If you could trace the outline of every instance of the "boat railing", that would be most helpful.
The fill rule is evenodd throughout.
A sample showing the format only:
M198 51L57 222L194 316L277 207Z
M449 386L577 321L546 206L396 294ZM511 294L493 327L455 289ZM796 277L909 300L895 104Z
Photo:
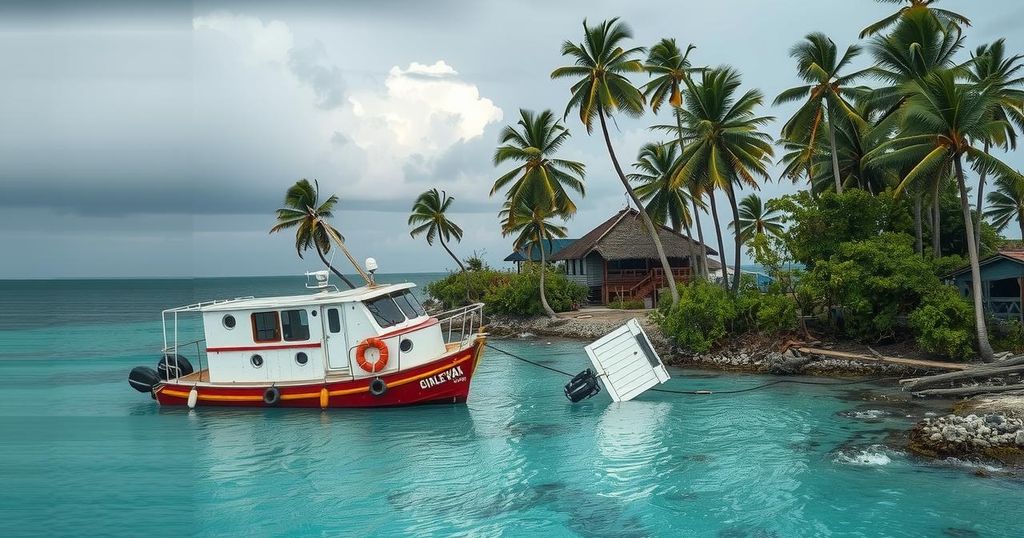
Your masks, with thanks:
M243 300L253 299L253 296L245 296L231 299L220 299L190 304L173 308L163 310L161 314L164 352L169 348L176 349L180 347L178 341L178 313L191 313L200 312L203 308ZM168 332L169 323L172 332L169 338Z
M170 346L166 346L162 351L162 355L165 357L169 355L175 359L183 351L191 351L191 346L195 346L195 357L197 364L196 372L200 372L206 368L206 350L204 344L206 340L203 338L185 343L176 343Z
M437 316L441 327L444 340L447 345L457 344L461 347L467 346L483 326L483 303L475 303L443 312Z

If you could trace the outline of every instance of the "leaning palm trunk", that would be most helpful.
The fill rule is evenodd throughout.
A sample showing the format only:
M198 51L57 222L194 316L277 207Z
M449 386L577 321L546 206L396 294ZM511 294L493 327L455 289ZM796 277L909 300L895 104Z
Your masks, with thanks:
M830 113L829 122L829 136L830 150L832 161L835 184L837 194L842 194L843 192L842 181L840 175L838 156L836 152L836 148L834 122L833 122Z
M976 206L977 206L974 225L975 225L975 242L980 248L981 242L981 226L983 217L984 201L984 190L987 172L987 168L982 166L979 173L979 177ZM990 143L986 141L983 148L986 155L990 153Z
M719 219L717 211L717 206L714 193L714 189L709 190L709 195L713 221L714 221L719 251L719 261L721 266L723 285L727 291L729 288L729 282L728 267L725 254L723 238Z
M356 286L352 282L333 266L326 258L324 254L319 245L320 244L315 244L317 253L322 261L328 269L342 280L347 285L353 290Z
M978 250L975 240L974 229L961 161L958 155L954 160L955 169L965 226L969 260L970 259L972 292L979 354L983 362L993 362L993 351L988 339L985 317Z
M540 256L541 258L539 284L540 288L540 298L543 309L550 319L557 319L556 313L555 313L546 300L545 284L546 262L546 257L543 243L544 243L543 236L538 242L540 250Z
M679 294L672 271L659 236L658 231L640 201L637 197L624 174L620 166L612 146L603 110L599 108L598 113L605 142L615 170L632 202L638 209L641 217L653 241L666 277L672 298L672 305L675 306L679 301Z
M444 241L443 234L439 234L440 244L449 255L457 264L459 267L461 272L465 272L465 266L450 249Z
M698 209L695 198L691 195L692 218L696 226L701 249L700 256L696 269L699 276L704 277L708 276L707 263L707 255L702 228L698 213ZM674 110L677 127L677 133L680 155L681 157L685 149L685 142L683 138L683 129L680 109L677 105Z
M344 241L335 232L331 227L325 225L325 229L330 238L334 241L359 274L368 284L372 283L372 280L359 263L354 258L345 245Z
M922 214L923 196L920 192L914 194L914 220L915 242L915 251L919 256L923 256L923 229Z
M738 294L741 279L740 256L742 242L740 232L738 209L732 182L728 184L727 196L730 203L733 215L733 223L735 232L734 251L734 269L732 285L732 290L733 294Z
M688 239L690 244L688 254L688 259L690 271L694 273L697 261L696 260L697 256L695 254L693 246L694 243L692 235L690 226L686 224L683 226L686 238Z
M696 203L696 199L691 196L691 203L693 211L693 217L697 231L701 251L699 263L700 275L705 278L709 275L709 271L707 263L707 249L700 219L698 213L698 207Z
M932 220L932 244L933 256L937 258L941 256L941 212L939 194L939 186L938 181L932 191L932 210L931 214Z

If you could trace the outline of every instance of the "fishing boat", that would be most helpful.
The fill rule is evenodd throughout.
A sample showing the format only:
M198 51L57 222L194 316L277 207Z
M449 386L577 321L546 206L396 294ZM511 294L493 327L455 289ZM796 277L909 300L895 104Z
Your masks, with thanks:
M314 290L301 295L259 298L249 297L210 301L163 310L163 352L156 369L143 366L134 368L129 375L130 386L150 395L162 405L333 408L356 407L381 407L437 403L464 403L468 398L472 377L481 359L486 337L482 324L482 303L429 316L411 291L416 284L375 284L371 278L365 286L342 291L327 283L327 271L306 273L316 281L305 286ZM187 333L186 315L201 316L202 338L179 343L179 328Z

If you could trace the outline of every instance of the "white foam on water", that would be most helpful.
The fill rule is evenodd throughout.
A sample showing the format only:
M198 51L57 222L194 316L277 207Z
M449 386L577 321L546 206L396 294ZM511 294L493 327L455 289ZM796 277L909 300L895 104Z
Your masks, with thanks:
M874 444L864 448L858 448L844 449L837 451L833 459L833 463L867 466L885 466L892 462L892 456L903 454L880 444Z
M964 460L954 457L947 457L943 462L951 466L980 470L993 473L1001 472L1005 470L1004 468L976 461Z

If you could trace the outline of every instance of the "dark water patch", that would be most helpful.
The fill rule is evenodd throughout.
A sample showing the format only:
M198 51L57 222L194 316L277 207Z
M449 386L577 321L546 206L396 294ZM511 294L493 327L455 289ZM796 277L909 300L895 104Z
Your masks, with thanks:
M792 442L787 444L787 448L792 451L798 453L811 453L816 452L820 448L822 443L816 440L808 440L804 441Z
M507 426L507 431L510 436L522 438L527 436L552 437L564 434L567 426L559 424L532 423L526 422L524 423L515 423Z
M692 455L687 455L686 459L692 462L701 463L708 463L712 461L712 456L705 454L694 454Z
M977 537L981 535L976 531L969 529L954 527L948 527L942 530L942 535L945 536L963 538Z
M698 494L691 492L673 492L673 493L662 494L662 498L668 501L678 503L694 502L698 500L699 496Z

